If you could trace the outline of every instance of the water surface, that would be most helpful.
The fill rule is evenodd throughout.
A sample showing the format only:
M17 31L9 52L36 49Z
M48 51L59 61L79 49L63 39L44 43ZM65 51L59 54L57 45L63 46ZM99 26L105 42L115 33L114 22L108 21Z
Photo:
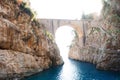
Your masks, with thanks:
M68 59L66 60L64 65L60 66L53 67L49 69L34 75L24 79L27 80L120 80L120 74L119 72L109 71L105 71L97 70L95 67L95 65L89 63L81 62L73 60Z

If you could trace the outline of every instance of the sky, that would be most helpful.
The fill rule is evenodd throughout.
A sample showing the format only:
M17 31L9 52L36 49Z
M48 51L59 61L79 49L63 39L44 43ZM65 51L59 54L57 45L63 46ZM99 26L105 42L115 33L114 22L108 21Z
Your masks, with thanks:
M75 35L73 31L75 30L71 27L66 25L64 26L59 27L56 31L55 38L56 41L59 46L59 47L63 47L63 43L65 46L65 47L69 47L71 43L71 42L74 38L74 34ZM63 37L65 38L59 38L59 36ZM67 41L67 39L68 39L68 40ZM62 43L59 43L60 42Z
M65 58L62 59L66 59L68 56L67 57L69 50L69 48L73 39L74 39L74 35L75 35L73 31L74 29L72 27L68 26L62 26L58 28L55 34L55 40L60 51L61 56Z
M56 19L80 19L82 14L84 13L87 14L94 12L98 13L98 15L99 15L102 8L102 5L101 0L30 0L31 4L31 8L35 10L36 11L38 15L36 16L39 18L46 18L51 19L49 18Z

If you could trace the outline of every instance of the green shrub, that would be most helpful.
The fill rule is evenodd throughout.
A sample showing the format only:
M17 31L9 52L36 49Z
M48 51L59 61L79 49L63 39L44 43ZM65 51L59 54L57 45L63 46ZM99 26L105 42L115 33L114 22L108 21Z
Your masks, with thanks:
M20 10L24 12L30 16L30 20L33 21L36 17L37 13L30 8L29 2L25 2L23 1L20 5L20 7L19 5Z
M48 32L49 31L44 30L45 37L46 35L50 40L54 41L54 37L53 37L52 33Z

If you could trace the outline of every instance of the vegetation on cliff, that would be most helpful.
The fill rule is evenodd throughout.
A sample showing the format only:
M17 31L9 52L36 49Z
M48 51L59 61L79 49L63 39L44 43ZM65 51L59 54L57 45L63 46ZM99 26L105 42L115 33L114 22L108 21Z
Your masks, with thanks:
M120 1L118 0L103 0L103 6L104 4L102 12L103 18L103 19L107 20L108 24L113 26L116 27L120 27L119 25L120 19Z

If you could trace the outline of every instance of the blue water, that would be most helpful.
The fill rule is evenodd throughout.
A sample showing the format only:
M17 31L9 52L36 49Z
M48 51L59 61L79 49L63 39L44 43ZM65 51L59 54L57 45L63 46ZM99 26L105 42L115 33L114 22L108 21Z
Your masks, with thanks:
M60 66L56 66L55 68L55 66L49 69L34 75L29 77L25 78L25 80L120 80L120 72L108 71L97 70L95 67L95 65L88 63L78 61L67 59L64 64L65 65Z

